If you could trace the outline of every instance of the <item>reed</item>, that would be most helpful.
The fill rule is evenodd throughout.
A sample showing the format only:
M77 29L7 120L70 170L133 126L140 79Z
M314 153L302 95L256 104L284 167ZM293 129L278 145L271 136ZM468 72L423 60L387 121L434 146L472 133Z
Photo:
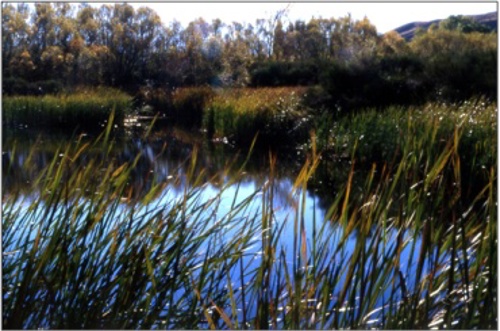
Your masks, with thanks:
M204 170L198 171L196 151L186 161L186 175L171 179L188 182L181 194L172 194L164 181L154 181L148 191L136 197L128 183L138 158L122 164L111 158L76 163L86 149L101 146L109 154L114 143L109 134L112 125L94 142L61 147L50 165L41 172L33 187L40 194L36 200L15 192L4 195L2 213L3 243L3 327L8 328L187 328L236 329L427 328L492 329L497 327L497 209L496 164L487 165L480 171L475 168L471 178L463 178L463 144L476 139L472 153L478 161L488 152L496 156L496 145L489 145L491 137L483 133L468 137L468 129L459 114L447 134L439 134L438 120L427 121L433 126L425 128L406 122L407 128L420 132L417 139L403 139L397 148L395 162L372 163L369 173L359 172L357 154L363 140L358 138L351 149L350 171L324 218L307 212L311 207L306 202L307 189L322 158L313 140L302 169L297 175L290 198L294 201L292 211L284 216L274 202L277 159L270 156L268 181L248 196L240 196L241 177L233 177L209 198L204 193ZM471 196L464 194L463 184L474 181L476 175L486 176L482 187ZM223 201L222 196L227 190L234 192L232 201ZM99 170L101 181L91 180ZM29 156L24 163L29 167Z
M459 126L463 132L459 149L462 156L467 163L489 165L495 162L495 154L490 146L496 145L496 127L497 115L496 104L479 98L455 104L430 103L419 107L414 106L410 107L393 106L382 110L370 109L335 120L325 115L316 119L314 125L317 129L319 148L337 156L343 155L347 157L351 155L355 146L354 142L358 141L355 155L358 160L365 160L369 166L372 162L392 160L395 151L400 150L406 145L411 145L414 150L420 153L426 152L439 151L446 143L447 138L452 134L455 127Z
M127 113L131 111L132 101L130 97L124 93L110 89L87 89L64 94L39 96L7 96L2 99L2 120L4 124L15 127L19 126L32 127L50 127L69 128L71 131L77 127L84 128L91 128L102 130L106 123L113 109L115 109L115 124L121 126L124 118Z
M210 138L221 139L225 137L228 141L233 141L244 146L252 142L254 136L258 133L260 137L259 142L275 143L277 145L285 141L289 146L291 141L297 141L301 138L307 138L308 132L305 123L308 119L301 103L305 88L236 88L219 91L205 109L203 121L203 126Z

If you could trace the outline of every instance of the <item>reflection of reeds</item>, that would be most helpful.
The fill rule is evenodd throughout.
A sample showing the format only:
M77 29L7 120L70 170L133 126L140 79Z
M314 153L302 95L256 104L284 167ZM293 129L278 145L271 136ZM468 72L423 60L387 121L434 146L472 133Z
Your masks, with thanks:
M113 146L108 130L95 141L62 148L33 185L40 188L40 197L32 200L13 191L4 197L2 214L3 238L3 327L8 328L213 328L277 328L281 329L324 328L495 328L497 324L497 273L496 168L492 165L485 169L486 182L470 199L463 196L462 184L475 178L462 178L461 143L467 141L465 127L454 126L442 143L427 147L406 139L399 147L400 162L373 165L360 194L354 194L357 143L352 151L351 170L346 182L322 221L314 215L308 220L306 197L309 180L315 173L319 158L313 148L294 184L291 196L295 201L292 213L285 219L273 206L275 159L271 157L269 180L248 197L238 197L239 179L235 177L213 196L205 197L195 152L188 162L188 184L181 194L171 197L164 182L157 182L138 199L134 199L128 181L139 157L122 164L107 158L80 163L76 162L88 148L99 145L110 154ZM222 207L222 195L232 188L237 193L227 209ZM432 127L420 137L436 143ZM284 238L286 225L293 228L291 238ZM487 151L475 148L476 160ZM91 180L99 172L101 181Z
M115 109L115 124L122 125L126 112L131 110L132 101L130 97L122 92L110 89L81 90L71 94L36 96L7 96L2 99L2 118L4 124L15 125L38 126L67 127L72 131L75 127L101 129L101 125L107 121L113 109Z

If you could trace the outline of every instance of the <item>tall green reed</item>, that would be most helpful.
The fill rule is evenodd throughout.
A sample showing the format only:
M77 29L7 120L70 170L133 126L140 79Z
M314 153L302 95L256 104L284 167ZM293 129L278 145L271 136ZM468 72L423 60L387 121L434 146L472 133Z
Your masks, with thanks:
M115 124L121 126L124 118L127 113L131 111L132 101L130 97L124 93L119 91L108 89L102 89L100 90L82 90L67 94L36 96L7 96L2 99L2 117L3 123L12 126L38 127L43 126L64 128L65 127L73 129L76 127L87 128L93 128L101 131L114 108L115 112Z

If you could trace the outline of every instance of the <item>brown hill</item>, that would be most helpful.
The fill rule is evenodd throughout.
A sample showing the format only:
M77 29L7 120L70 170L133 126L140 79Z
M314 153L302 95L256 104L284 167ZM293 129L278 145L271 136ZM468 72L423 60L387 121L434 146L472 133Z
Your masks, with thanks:
M426 30L434 23L438 24L445 19L438 19L433 21L423 22L414 22L406 24L393 30L400 34L404 39L408 41L413 39L416 30L419 28ZM497 31L498 13L496 12L485 13L487 14L473 15L463 15L466 17L470 17L476 22L483 25L489 29L493 31Z

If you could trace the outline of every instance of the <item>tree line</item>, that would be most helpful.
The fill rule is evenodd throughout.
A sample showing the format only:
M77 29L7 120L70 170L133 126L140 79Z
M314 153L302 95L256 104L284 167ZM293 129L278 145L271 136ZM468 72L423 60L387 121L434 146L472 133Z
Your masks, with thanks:
M323 100L325 104L346 107L393 102L413 102L431 97L463 98L476 94L492 96L496 94L497 37L496 32L465 17L455 16L430 27L428 31L419 31L413 41L407 42L395 32L380 34L367 18L355 20L350 16L335 18L315 18L286 23L286 10L279 11L275 15L246 24L236 22L226 23L218 19L208 22L201 18L194 20L184 28L177 20L164 25L155 11L147 7L135 8L125 3L95 7L83 3L76 5L65 3L36 3L32 5L2 3L2 38L3 94L55 92L63 87L97 85L113 86L134 93L143 87L171 89L182 86L261 86L312 85L320 87L316 100Z

